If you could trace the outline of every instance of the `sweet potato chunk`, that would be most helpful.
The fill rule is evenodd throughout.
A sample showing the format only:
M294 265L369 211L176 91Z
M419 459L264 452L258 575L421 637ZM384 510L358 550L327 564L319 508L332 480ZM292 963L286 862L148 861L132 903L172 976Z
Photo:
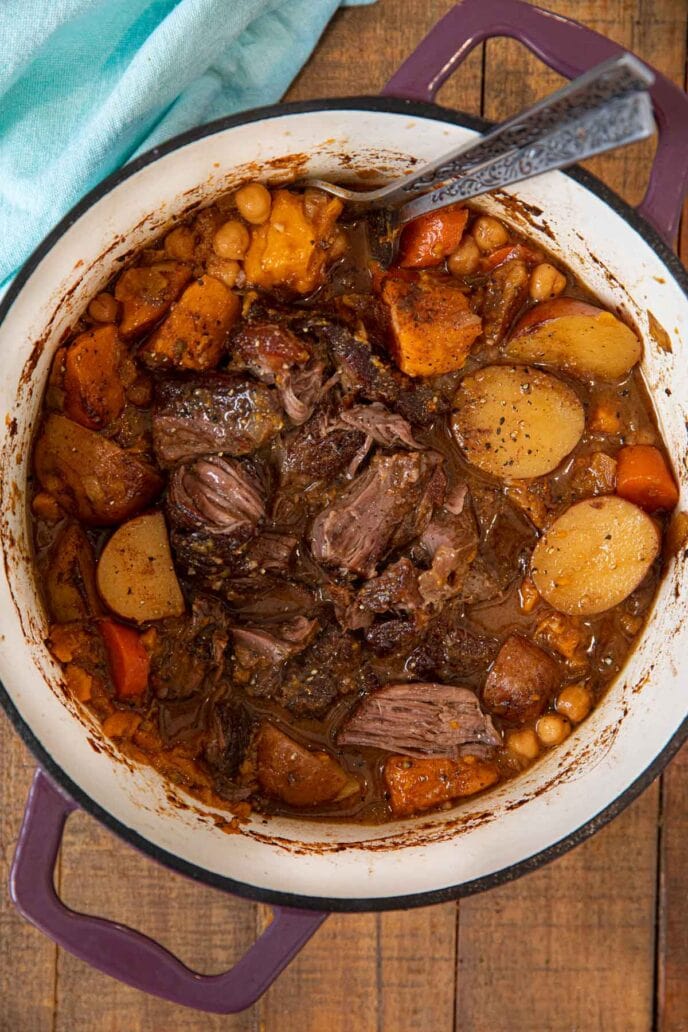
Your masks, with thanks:
M460 289L449 279L388 276L383 280L382 297L389 309L393 338L392 352L395 362L402 371L411 376L433 376L453 371L462 367L474 342L483 329L481 319L470 310L467 299Z
M401 818L436 807L446 802L462 797L472 795L493 785L500 777L495 763L470 755L456 760L440 758L421 759L404 756L392 756L385 762L384 777L392 815Z
M220 360L228 332L239 317L241 307L239 297L233 293L219 280L211 276L206 275L187 287L179 300L165 320L139 351L139 357L150 367L168 366L199 371L214 368Z
M91 544L79 525L74 523L68 525L57 538L52 548L45 579L45 586L50 614L61 623L90 619L101 611L95 580L95 562Z
M121 352L116 326L109 324L81 333L66 350L64 369L64 412L72 419L90 429L99 429L118 417L124 406L125 394L119 371Z
M92 525L111 525L130 517L150 503L162 489L163 481L154 469L142 460L118 447L115 443L57 413L52 413L47 418L35 448L34 459L36 475L41 486L54 497L65 511Z
M326 752L310 750L296 742L272 725L266 723L260 731L257 742L257 777L261 788L267 795L281 800L292 806L310 806L346 798L359 790L360 786L356 778L350 775Z
M322 283L327 260L326 246L331 236L337 219L342 209L342 202L336 198L329 198L326 204L317 206L310 217L306 212L303 198L286 190L276 190L274 194L269 219L266 223L252 227L250 246L244 260L244 270L249 283L267 289L283 286L302 294L310 293Z
M115 297L122 305L122 316L119 327L120 336L127 342L137 340L151 329L160 318L164 315L179 296L191 277L191 269L184 264L172 262L164 262L148 267L136 267L128 269L120 276L115 287Z
M549 699L558 688L561 680L558 666L552 658L535 644L513 633L504 643L486 680L483 695L483 704L489 712L513 723L520 724L534 720L542 713Z

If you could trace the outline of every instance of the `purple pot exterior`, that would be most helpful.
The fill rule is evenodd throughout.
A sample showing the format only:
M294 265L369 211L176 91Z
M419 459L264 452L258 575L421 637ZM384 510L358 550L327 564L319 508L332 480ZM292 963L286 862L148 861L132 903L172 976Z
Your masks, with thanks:
M123 983L178 1004L213 1013L236 1013L254 1004L324 921L326 913L276 907L271 925L230 972L207 977L191 970L156 941L118 923L74 912L63 904L54 890L53 875L65 821L76 806L40 769L35 774L10 875L11 896L22 915L67 951ZM570 78L623 51L617 44L573 21L517 0L462 0L431 31L383 89L382 95L432 102L438 90L476 45L492 37L507 36L519 40L553 69ZM657 72L652 92L660 139L648 189L638 211L673 245L688 181L688 97L664 76Z
M75 912L64 905L57 895L54 886L54 869L66 819L77 806L39 769L34 776L10 875L10 894L20 913L63 948L91 965L133 987L175 1003L213 1013L233 1013L251 1006L267 989L325 919L327 914L275 907L272 923L235 966L226 973L208 976L195 973L158 943L143 934L115 922Z
M477 45L493 37L511 37L522 43L552 69L568 78L574 78L603 61L626 52L621 46L575 21L533 6L521 0L462 0L438 22L383 89L383 95L432 102L443 84ZM670 246L674 245L688 181L688 99L683 91L659 71L652 69L657 78L651 92L660 138L646 194L638 209L640 214L657 229Z

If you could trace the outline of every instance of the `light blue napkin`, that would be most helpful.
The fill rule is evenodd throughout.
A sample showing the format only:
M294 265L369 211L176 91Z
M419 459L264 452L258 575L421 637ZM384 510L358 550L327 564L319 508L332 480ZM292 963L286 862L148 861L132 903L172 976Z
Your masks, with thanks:
M138 153L190 127L241 110L278 101L310 54L333 13L340 6L372 2L368 0L0 0L0 284L13 274L44 235L80 197L106 175Z

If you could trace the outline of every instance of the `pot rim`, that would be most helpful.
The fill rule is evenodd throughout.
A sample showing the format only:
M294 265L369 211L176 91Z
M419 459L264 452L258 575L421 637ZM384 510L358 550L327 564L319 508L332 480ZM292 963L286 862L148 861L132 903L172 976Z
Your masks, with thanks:
M117 819L79 787L54 760L16 708L4 685L0 680L0 703L18 734L45 771L77 805L129 844L159 863L187 877L241 897L276 906L331 912L378 912L421 907L459 899L507 883L558 858L593 835L634 801L664 769L688 738L688 718L684 719L662 750L639 776L607 807L554 844L528 858L484 876L453 886L407 895L372 898L336 898L309 896L263 888L214 873L163 849ZM225 117L191 129L143 153L102 180L83 197L40 242L18 272L0 303L0 326L40 262L64 234L87 211L111 191L146 166L190 143L239 126L281 116L332 110L357 110L410 115L483 131L491 124L487 120L433 103L380 96L357 96L273 104ZM592 173L575 166L564 173L593 193L636 230L660 257L688 299L688 272L655 228Z

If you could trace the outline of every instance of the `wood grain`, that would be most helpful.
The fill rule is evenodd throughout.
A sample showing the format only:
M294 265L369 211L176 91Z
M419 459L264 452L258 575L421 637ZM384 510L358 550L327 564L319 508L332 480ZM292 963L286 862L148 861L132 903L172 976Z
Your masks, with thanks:
M464 1032L558 1032L600 1030L607 1032L647 1032L652 1027L658 784L654 785L629 809L588 842L552 864L513 883L461 903L458 952L457 1026Z
M331 918L259 1004L241 1016L213 1017L175 1007L125 988L65 954L16 916L5 893L0 896L0 1032L191 1032L220 1029L232 1032L427 1032L501 1032L687 1031L688 1027L688 904L685 851L688 833L688 750L683 751L664 777L660 849L657 857L659 794L657 784L600 835L552 865L517 882L461 903L458 926L456 904L390 915L344 915ZM69 822L61 863L60 888L70 905L123 920L157 937L190 964L204 971L218 971L235 960L265 925L267 910L193 884L134 852L83 814ZM452 6L450 0L379 0L377 6L340 11L324 34L318 50L291 88L289 99L377 92L436 20ZM679 82L683 81L688 0L580 0L576 5L550 0L547 7L574 16L634 49ZM558 81L514 42L496 41L478 49L440 93L442 103L496 118L541 95ZM5 720L0 718L0 875L5 882L34 763ZM594 169L632 202L641 196L652 147L646 145L594 162ZM661 877L659 910L655 896L659 861Z

